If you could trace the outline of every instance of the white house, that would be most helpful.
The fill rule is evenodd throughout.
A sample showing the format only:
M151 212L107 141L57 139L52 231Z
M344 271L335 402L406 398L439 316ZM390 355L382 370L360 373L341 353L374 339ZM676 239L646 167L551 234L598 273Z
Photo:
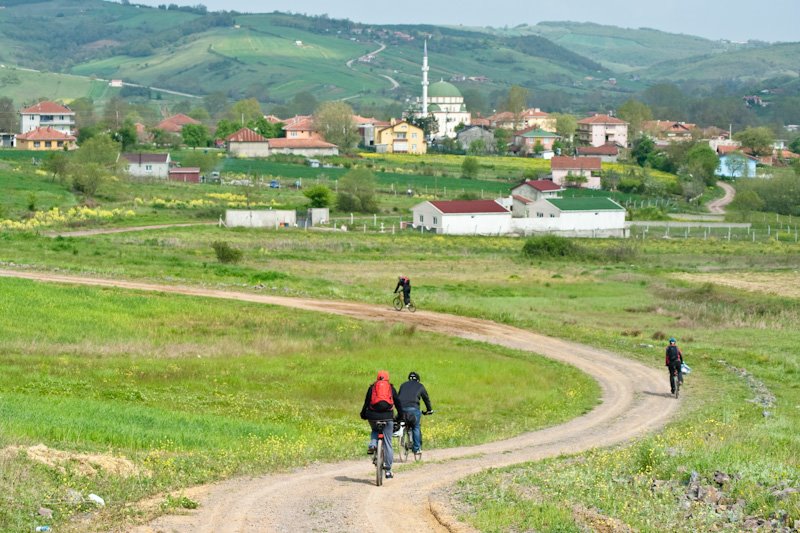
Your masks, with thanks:
M597 147L610 143L616 144L625 148L628 143L628 123L615 117L598 114L578 121L578 138L582 143Z
M269 154L269 146L266 138L254 131L248 128L243 128L225 138L228 153L237 157L267 157Z
M300 138L296 139L284 138L269 138L267 142L269 149L269 154L285 154L300 155L306 157L335 156L339 154L338 146L320 139L310 138Z
M426 201L414 206L412 226L417 229L423 228L440 234L461 235L499 235L511 233L511 226L512 212L493 200L454 200L452 201Z
M75 112L64 106L50 101L43 101L21 110L20 133L24 134L42 127L48 127L66 134L72 134L75 129Z
M626 209L612 199L605 197L575 197L573 198L542 198L527 207L532 216L525 218L513 218L512 223L512 231L523 234L542 233L551 233L565 236L588 237L626 237L625 223Z
M531 217L529 206L533 205L536 201L542 198L555 198L566 189L550 180L528 180L511 189L512 203L512 213L514 217Z
M160 178L165 179L168 177L171 160L169 153L123 153L120 157L128 161L128 172L131 176L150 178Z

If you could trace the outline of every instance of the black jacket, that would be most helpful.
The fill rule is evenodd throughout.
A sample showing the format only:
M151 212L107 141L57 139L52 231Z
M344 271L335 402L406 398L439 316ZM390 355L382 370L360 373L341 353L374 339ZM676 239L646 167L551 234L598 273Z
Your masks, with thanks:
M428 393L423 384L418 381L410 380L401 385L399 392L399 396L403 406L407 408L412 407L419 409L420 407L420 397L423 401L427 411L431 411L432 409Z
M390 420L395 418L392 409L385 411L375 411L370 408L370 401L374 384L368 388L360 415L361 418L365 420ZM398 414L402 413L402 404L394 385L392 385L392 391L394 406Z
M401 279L399 279L395 289L393 293L397 293L401 288L405 292L410 292L411 289L410 280L411 279L405 278Z

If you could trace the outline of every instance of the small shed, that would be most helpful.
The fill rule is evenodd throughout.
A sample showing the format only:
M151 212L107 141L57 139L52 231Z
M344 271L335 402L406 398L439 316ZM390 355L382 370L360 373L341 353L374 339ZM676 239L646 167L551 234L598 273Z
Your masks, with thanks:
M271 228L290 227L296 226L296 211L290 210L234 210L228 209L226 213L225 223L227 227Z
M170 181L174 181L192 183L200 183L200 168L194 167L177 167L169 170L169 174L168 177Z

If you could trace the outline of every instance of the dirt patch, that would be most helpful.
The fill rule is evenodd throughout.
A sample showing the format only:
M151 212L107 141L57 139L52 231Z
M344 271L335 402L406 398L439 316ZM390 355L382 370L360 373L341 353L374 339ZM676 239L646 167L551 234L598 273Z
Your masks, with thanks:
M631 533L635 530L620 520L604 515L597 510L588 508L581 506L575 506L573 509L573 516L576 521L587 526L591 531L602 533Z
M709 283L726 286L751 292L757 292L780 295L785 297L800 298L800 272L795 271L791 272L741 272L722 274L674 274L672 278L699 283Z
M42 444L29 447L17 446L9 446L0 451L0 455L10 457L24 452L31 461L39 462L62 472L66 472L68 466L80 474L86 476L93 477L102 472L126 478L141 475L149 475L149 473L141 469L128 459L109 455L93 454L82 454L51 449Z

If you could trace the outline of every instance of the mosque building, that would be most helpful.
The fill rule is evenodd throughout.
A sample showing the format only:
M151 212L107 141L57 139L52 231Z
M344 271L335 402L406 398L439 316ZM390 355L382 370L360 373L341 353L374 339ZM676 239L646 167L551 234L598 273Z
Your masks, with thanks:
M432 135L436 138L449 137L456 138L456 127L460 124L466 126L470 125L471 117L465 106L463 97L457 86L442 80L430 84L428 80L428 67L427 40L424 46L424 52L422 70L423 75L422 86L422 98L418 106L417 117L433 116L438 124L438 131Z

